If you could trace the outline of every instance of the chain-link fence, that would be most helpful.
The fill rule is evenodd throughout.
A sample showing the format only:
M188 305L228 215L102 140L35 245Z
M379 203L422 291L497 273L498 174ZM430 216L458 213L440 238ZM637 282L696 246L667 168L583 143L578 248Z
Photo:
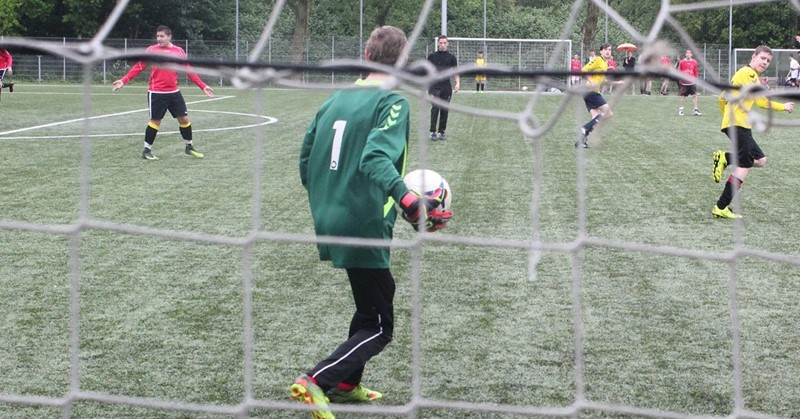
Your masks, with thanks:
M16 53L14 57L14 77L16 81L45 83L60 82L83 82L83 65L56 56ZM361 59L365 41L355 37L330 37L307 40L302 56L302 64L311 64L338 59ZM238 52L234 41L173 40L174 44L182 47L191 58L230 62L246 60L255 45L256 41L240 41ZM730 74L730 56L727 46L704 44L701 51L696 51L695 56L700 64L700 78L716 80L715 74L722 81L728 80ZM104 60L92 66L92 80L96 83L110 83L124 75L135 62L124 60ZM292 62L291 39L273 39L269 40L259 60L264 63L279 63L284 64ZM355 78L354 73L333 72L303 72L300 77L304 82L328 83L334 84L345 83ZM142 49L154 43L152 39L107 39L103 45L121 50ZM411 53L410 61L423 60L435 47L435 41L418 42ZM73 45L86 41L85 39L63 38L31 38L31 42L45 41L51 43ZM488 89L516 89L516 84L511 85L500 84L493 86L489 82ZM470 55L460 57L459 64L471 64L475 61L470 49ZM775 62L777 73L788 71L788 63ZM224 79L206 81L212 84L225 84ZM455 43L450 48L455 52L460 52L459 44ZM136 83L146 83L146 79L140 76ZM673 63L683 56L673 57ZM519 67L526 71L531 69ZM621 57L616 61L621 62Z

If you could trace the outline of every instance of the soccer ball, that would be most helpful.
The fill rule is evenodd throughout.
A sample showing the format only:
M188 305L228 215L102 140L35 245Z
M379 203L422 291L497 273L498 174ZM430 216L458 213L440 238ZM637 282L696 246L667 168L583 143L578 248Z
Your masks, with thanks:
M524 91L528 91L528 86L522 86L521 90Z
M427 196L432 194L438 189L442 188L446 190L446 197L442 204L437 209L442 211L451 209L452 192L448 183L442 176L433 170L423 169L419 169L406 174L403 179L408 189L415 192L421 196Z

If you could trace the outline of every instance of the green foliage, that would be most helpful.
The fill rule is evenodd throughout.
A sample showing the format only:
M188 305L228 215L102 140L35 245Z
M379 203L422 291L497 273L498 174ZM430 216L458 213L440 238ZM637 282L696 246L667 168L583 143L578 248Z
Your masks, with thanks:
M788 3L778 2L766 4L756 4L744 6L737 6L733 8L733 37L732 41L734 48L750 48L763 44L776 48L794 48L794 36L797 30L797 13ZM709 10L702 10L679 14L676 18L697 43L728 44L730 18L728 7Z
M9 36L31 36L28 34L36 32L47 18L52 15L53 7L51 3L44 0L0 0L0 33Z
M448 2L448 35L462 37L482 37L484 33L484 5L486 12L486 36L492 38L559 38L563 35L573 3L559 0L462 0ZM118 38L151 39L157 25L166 24L173 28L174 38L213 41L232 41L235 36L236 16L232 3L203 0L188 2L173 2L157 0L140 0L129 4L110 36ZM7 17L0 22L0 33L33 37L47 36L92 37L116 4L116 0L0 0L0 15ZM423 11L424 0L392 1L365 1L362 22L358 1L335 1L309 0L311 4L308 20L309 39L358 36L363 26L364 38L378 25L391 24L411 33ZM797 13L788 2L771 2L766 4L741 5L733 8L733 47L752 47L762 43L779 48L795 47L793 36L797 30ZM697 44L728 45L728 7L708 9L673 14ZM583 39L582 26L586 20L586 5L565 36L572 40L578 53L582 44L595 48L607 39L613 44L633 41L632 37L600 10L585 34L592 39ZM239 39L245 41L258 40L276 1L239 0ZM608 0L608 5L618 12L636 31L648 35L662 4L656 1ZM281 13L272 35L285 39L295 34L294 2L290 1ZM420 36L429 39L441 33L441 9L436 2L429 13ZM680 44L684 44L670 27L664 27L656 37ZM690 0L673 0L671 4L696 4Z

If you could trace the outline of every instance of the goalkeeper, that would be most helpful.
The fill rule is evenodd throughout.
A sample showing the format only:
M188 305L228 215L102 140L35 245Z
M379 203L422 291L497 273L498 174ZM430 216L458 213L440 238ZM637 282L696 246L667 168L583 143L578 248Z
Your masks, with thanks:
M408 190L401 176L404 171L409 140L409 101L383 86L392 78L386 74L372 71L365 79L355 82L361 89L346 89L336 92L325 101L308 128L301 146L299 164L301 182L307 190L315 231L318 236L354 237L390 241L397 214L394 203L398 202L405 218L414 225L434 230L444 228L452 214L432 210L444 200L446 192L442 191L429 199L420 197ZM365 388L361 381L366 362L383 350L393 337L393 301L396 284L390 270L390 246L360 246L326 243L318 243L319 259L331 261L335 268L345 269L355 303L355 312L349 326L348 339L342 343L326 358L297 378L290 388L290 397L301 402L315 405L314 418L333 418L327 407L326 395L332 401L368 402L382 397L381 393ZM399 66L405 63L404 50L408 41L403 32L395 27L383 26L374 30L367 41L364 53L366 61L390 66ZM308 299L308 312L320 311L320 301Z

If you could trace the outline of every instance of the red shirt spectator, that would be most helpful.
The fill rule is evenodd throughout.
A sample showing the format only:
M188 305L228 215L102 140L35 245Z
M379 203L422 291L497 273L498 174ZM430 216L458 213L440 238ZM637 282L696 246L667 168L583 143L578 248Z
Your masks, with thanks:
M577 58L579 56L575 55L571 61L571 72L580 72L582 67L581 61Z
M11 68L13 63L13 59L11 55L6 49L0 48L0 70Z

